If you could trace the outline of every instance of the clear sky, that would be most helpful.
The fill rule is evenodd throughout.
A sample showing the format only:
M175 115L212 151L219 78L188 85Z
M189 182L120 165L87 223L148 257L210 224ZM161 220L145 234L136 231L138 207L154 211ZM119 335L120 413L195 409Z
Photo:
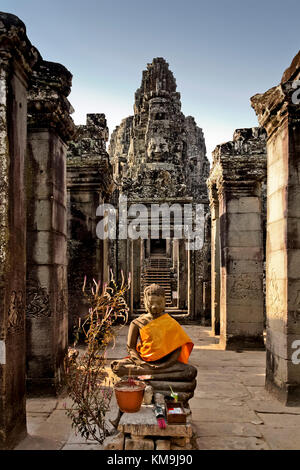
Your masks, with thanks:
M256 117L248 99L257 92L262 92L279 83L283 72L300 48L299 32L300 28L300 0L180 0L0 0L0 10L15 14L26 24L28 37L39 50L45 60L60 62L73 73L73 86L70 100L75 110L73 117L76 124L85 123L85 114L98 112L106 114L110 131L125 117L133 113L134 92L140 86L142 71L154 57L163 57L168 61L176 79L182 102L182 109L185 114L194 116L197 123L204 131L209 156L216 145L231 139L235 128L257 126Z

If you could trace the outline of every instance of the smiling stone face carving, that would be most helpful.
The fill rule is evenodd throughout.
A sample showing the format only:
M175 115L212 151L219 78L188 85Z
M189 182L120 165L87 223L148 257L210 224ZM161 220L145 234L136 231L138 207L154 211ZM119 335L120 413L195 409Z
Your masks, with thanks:
M150 161L165 161L168 156L169 150L169 146L167 142L164 137L160 136L155 136L157 137L151 137L148 144L147 149L147 155Z

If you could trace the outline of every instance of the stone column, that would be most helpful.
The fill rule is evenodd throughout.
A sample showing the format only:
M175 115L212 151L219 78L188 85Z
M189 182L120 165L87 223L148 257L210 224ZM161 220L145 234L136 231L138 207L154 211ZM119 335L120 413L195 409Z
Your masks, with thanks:
M70 93L72 76L62 65L50 62L40 61L34 70L32 82L28 95L28 136L26 170L27 216L27 283L26 292L27 370L27 389L29 393L48 393L55 394L63 372L63 361L68 345L68 301L67 278L67 221L66 198L67 194L66 179L66 162L67 142L74 132L74 125L70 115L72 108L66 97Z
M263 257L262 236L261 189L254 184L251 188L236 187L224 191L221 198L220 211L221 257L220 324L220 342L227 349L233 348L264 347L263 334Z
M141 238L136 240L129 240L131 251L131 265L130 269L131 273L131 311L132 313L139 307L140 301L141 267L140 263L141 255L140 251L141 243Z
M212 335L220 335L220 235L219 212L219 202L216 194L216 190L214 187L211 191L211 206L210 204L211 212L211 317Z
M103 283L109 281L111 267L117 279L116 258L116 240L110 239L103 240L97 237L96 228L101 219L97 219L97 209L100 204L107 203L110 198L113 187L112 182L112 169L109 163L106 148L106 142L108 138L108 131L105 114L87 114L85 125L76 126L76 131L73 139L69 144L67 158L68 219L68 277L69 299L69 328L70 338L72 337L73 329L78 323L78 319L88 315L88 306L82 294L82 287L85 275L87 278L87 289L90 289L94 279ZM117 194L115 194L111 203L117 209Z
M188 270L187 277L188 281L187 288L188 294L187 292L188 298L188 312L190 321L195 319L195 251L193 250L188 250L187 253L187 272Z
M206 326L211 324L211 215L208 211L205 218L204 243L202 252L203 272L203 308L202 306L203 311L202 315L201 324Z
M188 258L187 251L185 246L186 240L180 238L178 241L179 248L178 253L179 251L178 258L178 266L177 270L178 276L178 308L181 310L187 310L188 306L188 268L187 270L188 262Z
M26 434L25 385L25 360L26 356L25 341L25 297L26 261L26 209L24 197L24 161L26 150L27 105L27 92L28 80L32 72L32 68L39 56L37 50L32 46L27 37L25 25L14 15L0 13L0 184L0 294L0 449L10 449Z
M263 347L263 264L262 201L261 182L266 178L266 169L265 130L258 128L253 129L240 129L235 132L233 141L218 146L214 152L214 162L209 181L211 187L215 182L218 192L220 231L220 248L221 258L220 263L221 269L220 276L220 343L226 349ZM213 221L216 214L212 214Z
M300 367L298 363L299 353L299 345L295 342L300 340L300 180L299 176L300 164L300 111L299 90L300 68L300 51L284 74L280 85L270 89L266 93L255 95L251 100L261 125L265 127L268 136L267 147L268 160L267 197L268 210L267 217L266 281L267 348L266 388L287 404L300 403Z
M204 264L208 262L204 257L204 247L200 250L194 250L194 274L195 278L194 285L195 312L194 318L197 322L201 322L201 324L204 324L203 319L204 312L203 311L203 278Z

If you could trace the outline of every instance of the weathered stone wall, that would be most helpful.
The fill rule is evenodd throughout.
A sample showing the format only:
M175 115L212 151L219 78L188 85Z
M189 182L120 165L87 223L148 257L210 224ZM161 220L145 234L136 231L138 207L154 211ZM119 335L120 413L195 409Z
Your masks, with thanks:
M25 314L26 242L26 214L24 194L24 162L26 146L27 88L32 69L39 57L37 50L32 46L27 37L25 25L16 16L0 12L0 202L1 223L0 228L0 448L11 448L15 443L26 431L25 390Z
M233 141L217 146L213 154L213 165L208 182L213 217L212 269L213 289L212 306L215 316L213 320L215 333L217 328L217 317L216 304L219 308L221 344L226 348L263 346L264 301L263 296L263 267L264 258L263 241L262 184L266 178L266 132L261 128L235 130ZM220 248L220 260L217 252Z
M68 184L68 264L69 306L70 335L72 332L73 326L77 324L78 317L87 314L87 306L82 294L82 287L85 275L88 279L87 286L91 285L93 278L103 281L107 280L108 260L108 253L104 242L97 238L96 231L97 220L96 211L99 204L108 200L114 186L112 176L112 170L106 150L106 142L108 138L108 130L104 114L88 114L86 125L77 126L76 134L69 146L67 162Z
M74 134L74 125L70 115L72 109L67 99L71 89L72 76L62 65L50 62L40 61L35 67L28 96L28 140L26 166L27 218L27 281L26 298L27 389L28 393L55 393L60 383L63 370L63 360L67 350L68 340L68 300L67 277L67 256L66 166L67 142Z
M300 120L299 85L294 81L300 79L300 50L291 65L285 72L279 85L270 89L266 93L255 95L251 100L252 105L255 110L261 125L265 127L268 135L267 148L268 157L267 200L268 207L267 222L266 277L267 350L266 387L285 403L291 404L300 402L300 366L291 358L296 351L294 341L299 339L300 329L299 303L300 279L299 261L300 257L300 183L299 178L300 156Z

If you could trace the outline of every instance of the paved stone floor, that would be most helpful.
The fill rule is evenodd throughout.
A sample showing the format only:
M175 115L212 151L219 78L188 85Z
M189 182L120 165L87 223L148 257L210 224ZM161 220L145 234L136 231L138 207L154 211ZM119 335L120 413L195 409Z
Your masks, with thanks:
M265 368L265 353L261 351L249 351L241 352L223 351L219 349L218 340L210 336L210 329L198 326L183 326L195 343L190 362L198 368L197 386L194 398L190 401L197 446L199 450L210 449L261 450L280 449L300 450L300 407L286 407L278 402L264 390ZM73 432L70 420L66 415L64 407L69 402L65 396L57 398L27 399L28 423L28 436L15 448L21 450L82 450L101 450L102 446L88 442ZM127 328L123 328L118 336L117 345L108 351L108 359L125 357L126 353L126 345ZM111 416L116 417L117 407L114 399L111 408Z

